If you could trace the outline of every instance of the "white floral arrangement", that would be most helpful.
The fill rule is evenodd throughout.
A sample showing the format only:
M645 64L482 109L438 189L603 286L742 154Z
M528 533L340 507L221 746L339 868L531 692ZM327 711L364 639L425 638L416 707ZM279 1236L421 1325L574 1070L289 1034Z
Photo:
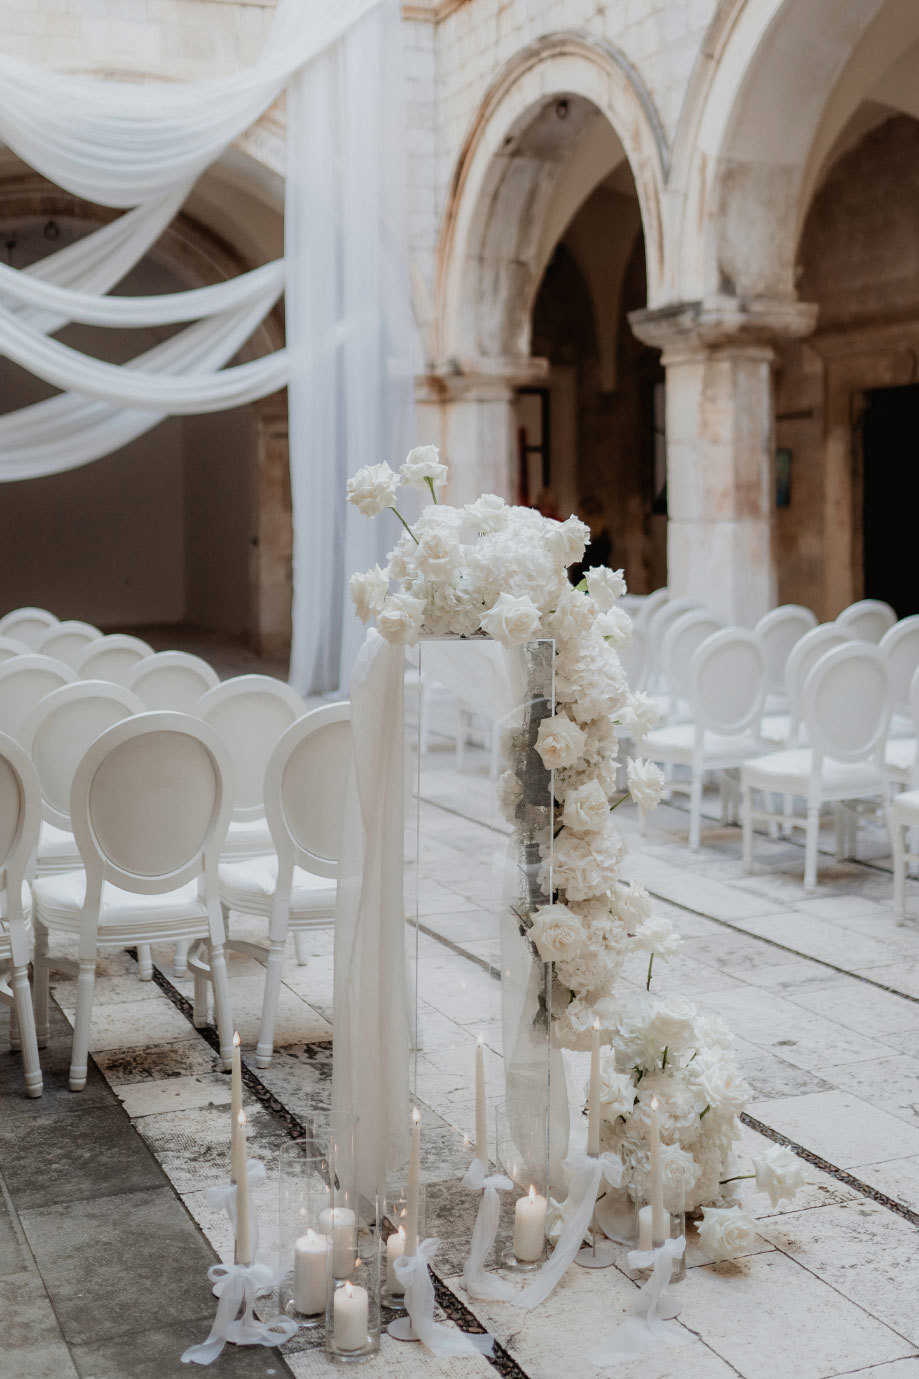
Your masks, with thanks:
M601 1140L624 1162L624 1182L632 1196L647 1201L649 1110L652 1097L659 1103L665 1181L683 1183L686 1211L715 1203L722 1216L707 1215L702 1228L719 1257L729 1257L749 1221L725 1190L741 1112L749 1095L729 1048L733 1037L721 1020L700 1014L684 997L651 993L653 963L676 952L680 941L667 920L654 917L645 886L619 879L625 844L612 812L629 796L644 814L659 803L665 779L657 766L634 757L626 762L627 795L617 790L620 734L639 742L658 717L648 696L630 691L618 651L631 637L632 621L617 604L627 587L621 571L593 567L575 589L567 569L583 558L590 529L574 515L561 522L488 493L460 508L437 501L449 474L434 445L412 449L398 475L385 463L363 468L347 482L347 499L370 518L391 509L404 528L385 565L351 576L350 594L363 623L374 619L383 638L412 647L424 636L489 637L511 648L539 638L555 640L555 712L540 723L535 748L546 770L554 772L556 832L553 851L552 901L527 915L528 937L553 972L551 1021L554 1040L563 1048L586 1049L597 1024L610 1053L603 1055ZM511 730L501 748L510 765L498 782L499 802L508 821L516 824L524 807L522 780L513 766L520 753ZM648 953L646 991L616 989L625 957L636 951ZM411 526L396 507L399 484L428 491L433 500Z

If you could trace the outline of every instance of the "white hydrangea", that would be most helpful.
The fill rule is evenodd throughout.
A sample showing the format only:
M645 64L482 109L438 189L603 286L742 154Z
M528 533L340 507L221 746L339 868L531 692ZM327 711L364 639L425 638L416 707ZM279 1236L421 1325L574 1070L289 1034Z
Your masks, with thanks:
M660 801L666 781L663 772L655 763L646 761L641 758L629 758L627 765L627 781L629 793L643 816L656 807Z
M377 564L370 570L364 573L353 573L350 579L349 590L358 617L365 624L382 610L389 587L388 575Z
M353 504L364 516L373 517L385 510L394 507L400 477L392 471L388 464L384 463L362 468L351 478L347 481L347 501Z
M417 488L424 489L430 486L433 490L441 489L446 485L448 474L447 467L439 462L439 448L431 444L412 448L400 470L401 478L405 484Z

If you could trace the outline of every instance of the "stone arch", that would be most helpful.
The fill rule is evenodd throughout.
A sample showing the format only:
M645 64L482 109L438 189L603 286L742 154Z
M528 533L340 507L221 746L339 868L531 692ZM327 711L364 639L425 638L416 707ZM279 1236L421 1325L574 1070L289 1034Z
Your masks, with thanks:
M745 302L794 300L796 253L800 231L813 191L849 119L896 57L919 38L919 9L909 0L721 0L690 83L674 147L668 199L678 230L666 299L711 302L728 296Z
M529 323L533 301L548 258L567 221L590 191L588 162L558 155L546 116L566 102L566 115L595 146L594 152L627 161L636 185L647 247L649 293L655 294L663 274L664 247L661 205L668 153L661 122L641 79L622 54L606 42L578 32L547 35L516 54L493 81L480 105L455 166L438 250L436 280L439 360L463 369L468 361L482 358L526 358L529 348ZM571 124L566 124L563 141L571 154ZM484 321L479 307L489 305Z

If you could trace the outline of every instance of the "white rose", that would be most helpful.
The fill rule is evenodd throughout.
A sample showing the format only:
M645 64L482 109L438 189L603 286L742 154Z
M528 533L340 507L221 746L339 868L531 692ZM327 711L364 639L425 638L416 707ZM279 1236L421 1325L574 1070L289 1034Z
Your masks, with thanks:
M613 824L609 823L604 833L595 833L584 839L564 826L555 841L553 873L555 884L566 892L567 898L573 901L587 900L608 891L614 883L625 850L622 838Z
M360 620L365 623L381 611L388 592L389 582L387 574L377 564L365 573L356 573L352 575L349 584L349 592Z
M651 953L660 958L668 958L677 952L682 943L681 937L674 932L670 921L662 917L649 916L640 925L633 935L633 947L638 950Z
M508 647L518 646L530 640L538 633L540 626L540 616L539 611L528 596L516 597L503 591L492 608L481 617L480 625L487 634Z
M496 790L498 804L503 816L508 823L514 824L517 817L516 813L518 805L523 793L523 785L513 770L506 770L498 779Z
M743 1110L751 1095L751 1088L741 1077L731 1055L726 1055L720 1050L707 1049L700 1053L693 1062L691 1071L701 1094L712 1110L738 1116Z
M631 1073L621 1073L616 1070L615 1058L606 1055L600 1059L599 1100L601 1118L613 1121L619 1116L627 1116L635 1103L636 1090Z
M376 465L363 467L346 482L347 501L355 505L364 516L372 517L389 508L394 507L399 479L386 462Z
M639 758L629 758L627 765L627 782L630 795L643 816L650 810L656 808L659 803L666 781L663 773L657 765Z
M694 1041L696 1009L690 1001L676 993L657 999L649 1023L649 1037L652 1043L667 1048L674 1053L686 1048Z
M753 1219L739 1206L725 1208L703 1207L703 1222L698 1228L699 1243L704 1252L714 1261L730 1259L749 1252L755 1247L757 1236Z
M507 525L510 511L504 499L494 494L483 494L474 503L466 505L464 525L481 533L499 531Z
M415 645L419 639L425 605L424 601L407 594L388 595L377 618L377 625L381 634L386 640L411 646Z
M773 1145L752 1162L756 1179L756 1190L767 1194L774 1209L784 1199L793 1200L798 1190L806 1181L803 1163L786 1145Z
M660 714L658 709L646 693L640 691L630 695L621 715L621 720L624 727L636 742L640 742L659 720Z
M612 899L616 914L629 931L635 933L650 916L651 906L651 898L645 886L640 881L634 880L627 884L618 885Z
M606 794L596 781L590 781L566 794L562 821L566 827L576 832L591 833L603 830L609 818L610 808Z
M584 930L579 918L563 903L542 907L535 912L530 935L535 943L544 962L566 961L576 956L584 941Z
M547 769L562 768L573 765L583 754L586 742L586 736L583 730L563 713L541 720L537 734L536 749Z
M548 519L548 527L547 546L552 555L566 568L582 559L590 535L590 529L586 524L575 516L571 516L563 522L557 522L553 519Z
M422 532L414 556L417 569L427 578L438 581L450 581L456 572L462 561L462 549L459 543L448 530L433 528Z
M617 600L626 593L627 588L623 569L614 571L605 566L588 568L585 576L588 592L595 601L600 612L606 612L611 609Z
M422 489L430 486L438 490L446 485L448 474L447 467L439 462L439 452L437 447L432 444L412 448L401 468L400 472L403 481L410 486Z
M559 641L573 641L587 634L593 623L597 611L594 603L585 593L569 586L561 594L552 613L547 617L546 624L548 633Z
M631 638L633 630L633 623L626 612L619 608L614 607L598 615L595 622L595 630L616 649L627 645Z

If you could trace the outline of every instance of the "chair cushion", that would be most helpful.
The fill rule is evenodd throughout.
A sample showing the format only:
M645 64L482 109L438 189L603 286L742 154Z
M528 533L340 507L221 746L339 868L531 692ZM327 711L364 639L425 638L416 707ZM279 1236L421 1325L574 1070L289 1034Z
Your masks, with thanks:
M274 847L265 817L255 819L231 822L225 839L221 847L221 856L233 859L254 857L274 852Z
M82 865L75 839L72 833L61 829L44 819L41 824L37 857L39 873L48 870L73 870Z
M650 731L642 743L642 753L651 760L691 765L695 738L695 726L691 723L670 725ZM762 743L752 735L726 736L709 731L704 735L704 763L707 770L740 764L762 753Z
M232 863L222 862L218 871L221 900L231 910L270 916L277 882L278 863L277 855ZM334 880L314 875L299 867L294 867L290 909L291 916L335 909L336 885Z
M760 757L745 764L742 769L742 786L759 787L772 791L806 795L811 769L812 754L810 748L797 748ZM885 793L885 777L868 762L842 762L824 757L822 764L821 787L823 793L845 798L847 791L853 796Z
M891 803L891 812L895 823L904 826L919 826L919 790L914 790L901 793L895 796Z
M201 932L206 932L206 912L197 895L197 881L193 880L173 891L156 895L147 895L124 891L109 883L104 883L99 931L109 928L142 932L155 931L157 924L196 922ZM40 878L34 883L33 892L37 916L48 927L79 931L87 877L83 871L70 871Z
M784 747L788 744L788 740L791 729L791 716L787 713L768 714L761 721L760 735L763 741L769 745L774 744Z
M885 766L890 773L908 782L916 757L916 738L896 738L888 741L885 752Z

